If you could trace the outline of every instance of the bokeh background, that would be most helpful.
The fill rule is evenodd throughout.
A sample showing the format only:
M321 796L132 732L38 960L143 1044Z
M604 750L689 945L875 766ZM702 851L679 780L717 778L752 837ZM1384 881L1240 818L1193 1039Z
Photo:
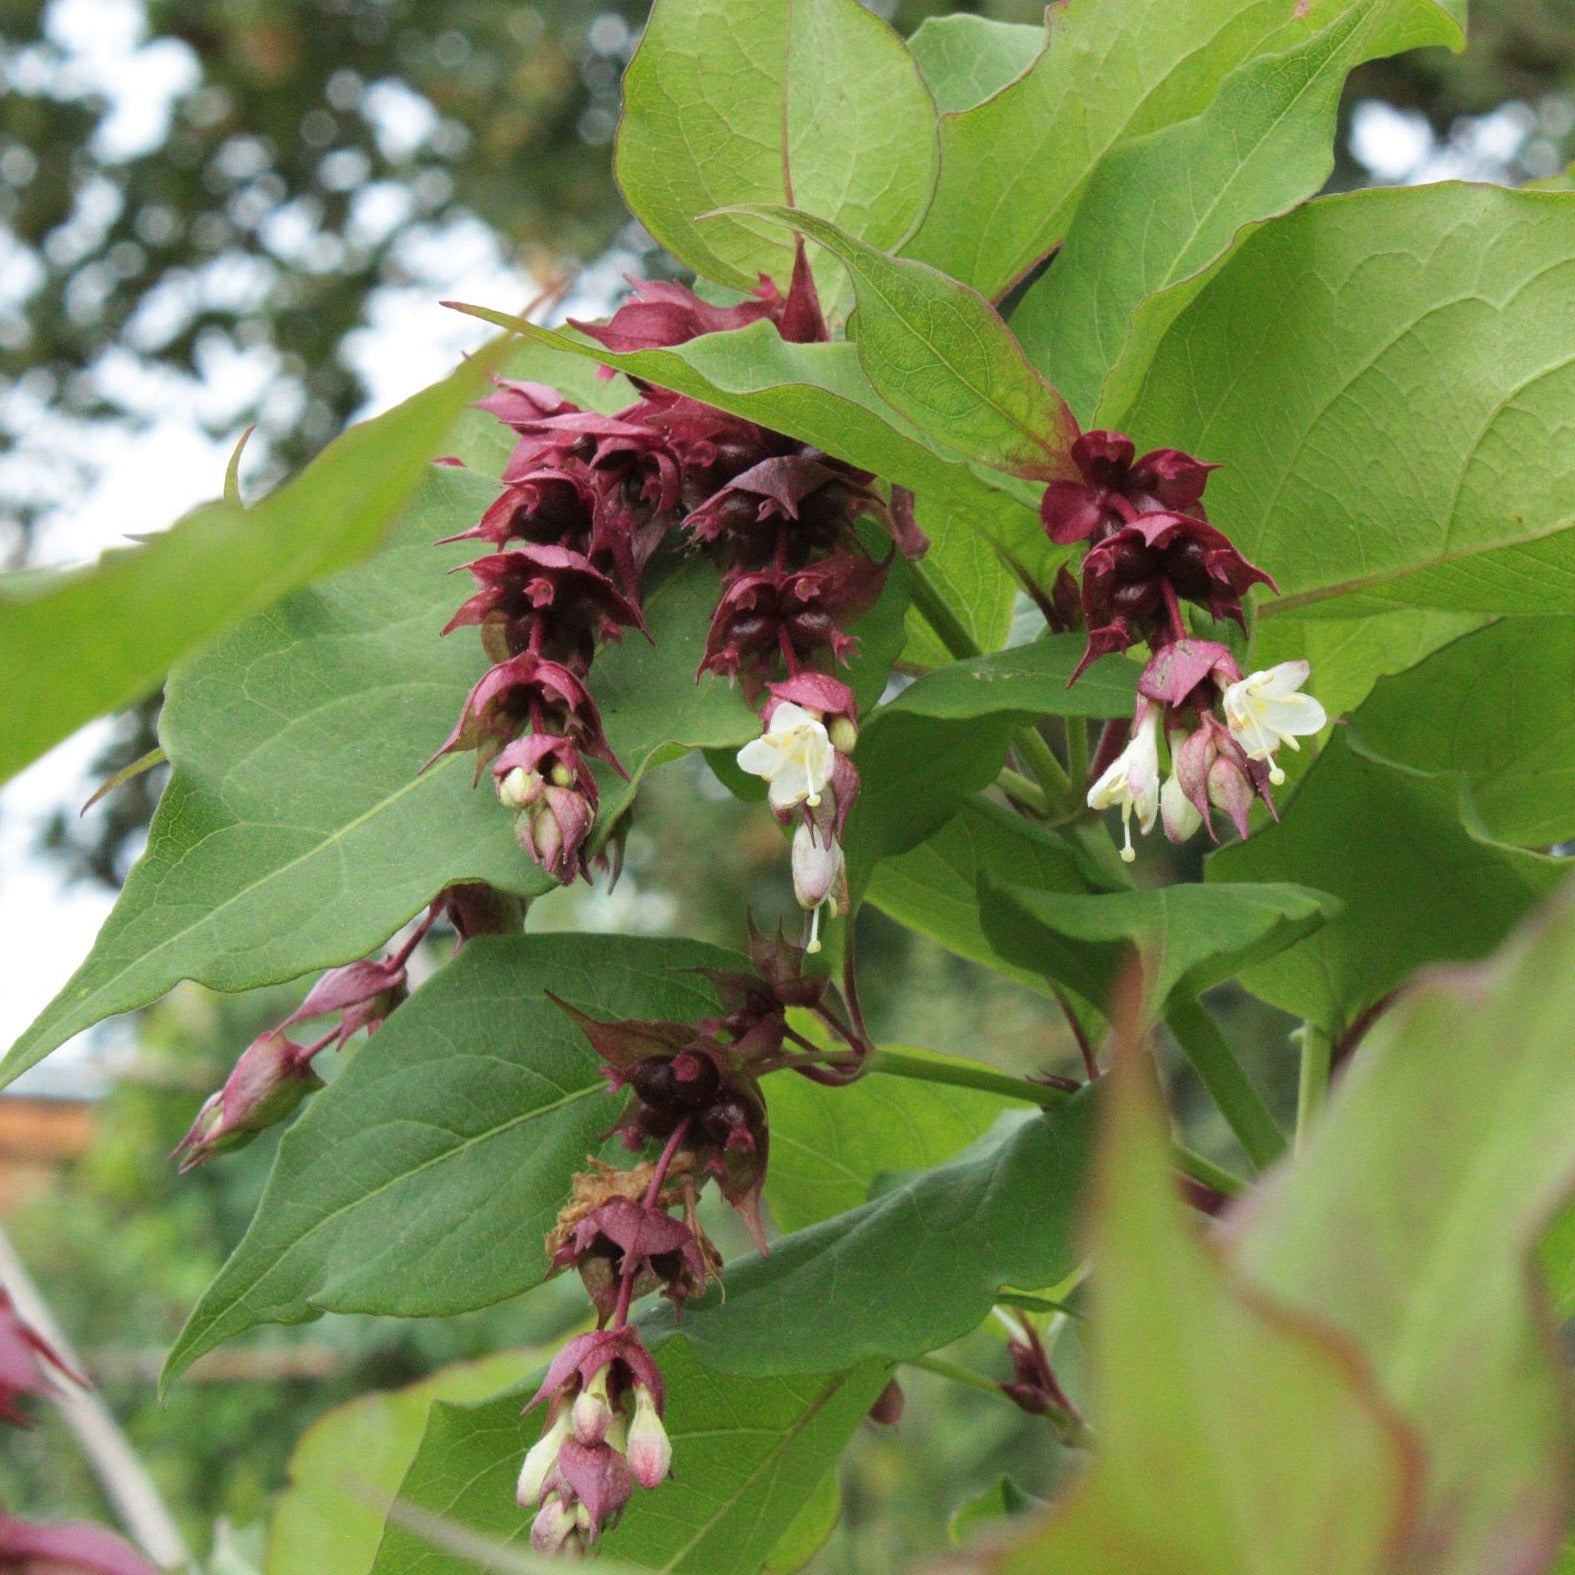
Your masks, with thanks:
M76 563L215 494L239 434L255 423L240 474L249 496L267 489L343 429L441 375L480 335L442 296L520 308L547 278L572 280L562 313L596 314L614 303L624 274L672 271L624 207L609 172L621 72L638 41L645 5L589 0L0 0L0 568ZM271 1140L179 1181L165 1157L247 1040L294 1004L298 989L227 999L186 987L149 1012L87 1034L0 1100L0 1217L195 1547L228 1575L263 1569L262 1530L299 1435L322 1413L365 1391L409 1384L446 1363L552 1339L577 1305L550 1292L478 1316L418 1323L340 1317L247 1340L206 1360L160 1405L155 1376L187 1309L246 1227L272 1158ZM1431 50L1359 70L1346 93L1335 187L1462 177L1515 183L1557 175L1575 152L1575 0L1474 0L1470 49L1460 58ZM77 965L141 846L162 773L145 774L78 818L91 786L153 747L158 701L86 730L0 793L0 1045L14 1039ZM843 1467L844 1521L812 1567L822 1575L882 1574L945 1542L949 1517L1004 1476L1039 1494L1059 1467L1044 1428L985 1393L912 1371L902 1426L861 1435ZM644 791L620 886L554 896L533 924L687 934L736 945L746 909L768 924L791 906L775 827L688 762L655 774ZM867 915L860 919L868 1008L884 1039L983 1056L1013 1070L1069 1070L1073 1050L1048 1003ZM0 1501L22 1514L112 1516L60 1424L47 1415L31 1435L6 1434ZM1294 1102L1287 1021L1229 992L1213 1002L1248 1063L1286 1108ZM1032 0L869 2L906 32L935 12L969 8L1012 22L1038 19ZM1230 1144L1178 1067L1173 1091L1194 1143L1228 1159ZM958 1359L1004 1374L1000 1342L981 1335Z

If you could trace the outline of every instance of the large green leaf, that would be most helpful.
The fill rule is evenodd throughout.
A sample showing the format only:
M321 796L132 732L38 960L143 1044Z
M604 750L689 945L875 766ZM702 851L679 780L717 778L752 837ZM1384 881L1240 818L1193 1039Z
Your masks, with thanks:
M1254 55L1287 50L1309 37L1350 3L1346 0L1288 6L1277 0L1094 0L1055 12L1047 48L1030 71L1003 91L966 112L942 117L942 169L934 200L908 253L995 297L1064 238L1086 181L1102 157L1117 144L1203 112L1226 75ZM1448 14L1463 22L1464 0L1447 0Z
M510 818L484 784L473 789L471 760L452 756L420 771L457 719L466 691L486 664L470 634L437 635L464 591L443 571L465 557L465 544L438 549L432 543L474 522L495 491L486 479L447 467L432 473L388 551L233 631L172 676L161 731L175 771L150 833L149 845L84 965L6 1058L0 1076L10 1080L71 1035L107 1016L146 1005L184 977L224 990L246 989L359 957L381 942L450 882L477 878L526 896L548 890L551 882L519 851ZM599 655L592 682L612 743L634 777L687 746L742 744L759 727L737 692L715 678L693 682L717 588L714 572L695 560L656 588L645 605L655 648L635 634ZM633 794L633 784L605 773L601 826L609 827Z
M792 266L792 240L779 231L735 217L700 223L701 216L731 203L788 202L836 221L880 248L895 245L915 226L931 195L938 167L934 101L902 39L856 0L753 0L745 7L726 0L658 0L624 80L624 113L617 144L617 177L633 212L668 250L698 272L723 284L749 291L763 272L785 283Z
M1163 1015L1172 996L1190 999L1264 958L1273 956L1323 926L1339 906L1322 892L1291 884L1211 886L1180 884L1163 888L1088 895L1002 884L987 873L979 897L984 931L1002 957L1020 967L1033 968L1096 1004L1108 1004L1125 969L1141 965L1145 1024Z
M1053 1113L1010 1113L956 1159L914 1175L860 1207L777 1241L766 1258L753 1253L727 1267L721 1287L685 1308L682 1329L708 1367L744 1375L811 1373L877 1358L908 1359L957 1339L982 1321L1003 1284L1031 1288L1058 1283L1076 1266L1071 1224L1090 1123L1091 1099L1079 1095ZM649 1319L658 1332L672 1326L664 1310Z
M1082 418L1102 427L1117 426L1137 395L1153 348L1247 226L1266 219L1316 194L1333 168L1337 113L1346 74L1365 60L1424 44L1459 44L1460 30L1431 0L1356 0L1310 39L1283 53L1254 59L1233 70L1203 114L1117 147L1102 160L1090 181L1056 262L1027 294L1012 315L1012 327L1032 361L1051 375Z
M850 883L860 890L879 859L911 849L943 826L965 797L992 782L998 773L1013 729L1048 715L1107 719L1131 713L1137 667L1114 656L1098 662L1070 687L1067 681L1082 653L1083 639L1074 635L1051 635L1031 644L949 665L924 676L870 718L860 737L854 758L861 774L862 791L848 824L846 843Z
M716 1008L710 986L688 969L736 965L730 954L697 943L608 936L551 935L479 939L409 999L306 1110L282 1141L268 1187L247 1235L201 1298L168 1359L170 1377L214 1346L264 1322L299 1323L333 1310L433 1317L488 1306L532 1287L547 1270L542 1238L568 1196L571 1177L599 1147L619 1108L583 1035L543 993L550 988L596 1016L692 1019Z
M755 1575L824 1480L841 1449L887 1380L887 1368L878 1362L839 1374L767 1379L732 1378L706 1370L684 1340L676 1338L657 1352L668 1392L666 1422L674 1450L674 1477L654 1492L636 1492L618 1527L604 1542L608 1558L679 1575ZM408 1502L495 1536L524 1542L530 1519L514 1503L514 1486L523 1454L540 1432L541 1411L522 1419L519 1410L532 1391L524 1387L476 1407L434 1405L425 1438L399 1493ZM473 1575L472 1567L391 1526L386 1532L371 1575Z
M207 504L140 546L110 552L88 570L0 586L0 782L94 717L130 704L155 687L174 661L296 588L351 564L378 546L426 472L456 417L481 390L495 348L396 408L343 434L303 474L251 509L230 502Z
M1012 1102L992 1093L873 1072L847 1087L829 1088L784 1071L766 1083L771 1128L771 1159L766 1193L775 1221L785 1232L797 1231L864 1204L877 1178L926 1168L950 1158L979 1138Z
M1098 1452L1090 1472L1043 1524L1019 1544L979 1561L996 1575L1390 1575L1392 1555L1407 1529L1416 1468L1415 1447L1391 1416L1357 1357L1318 1328L1242 1291L1184 1219L1169 1172L1164 1113L1145 1064L1132 1053L1118 1058L1096 1168L1093 1321Z
M1023 74L1046 48L1045 27L1006 23L962 12L928 17L909 39L909 46L943 115L972 108Z
M958 955L983 964L1038 991L1047 992L1050 984L1038 969L1020 968L1001 959L985 934L980 915L979 883L986 871L999 881L1067 892L1084 892L1088 887L1068 843L991 801L974 796L964 799L953 817L938 831L907 852L881 861L866 888L868 900L900 923L933 938Z
M1479 958L1492 950L1518 919L1568 870L1566 864L1494 842L1483 831L1458 776L1430 777L1368 758L1337 731L1286 807L1281 822L1215 854L1206 866L1209 882L1284 880L1317 883L1341 899L1343 907L1318 933L1242 974L1248 988L1273 1003L1338 1033L1426 962Z
M922 526L931 534L936 577L954 612L984 649L1000 644L1009 617L1016 584L993 550L995 544L1035 569L1042 568L1049 550L1038 520L1036 489L1001 475L985 477L952 452L943 452L874 390L851 343L797 344L783 342L769 323L758 323L739 331L708 335L671 348L616 354L568 334L518 324L535 342L583 356L780 431L915 492ZM512 326L516 320L498 315L495 320Z
M879 395L937 444L994 469L1042 480L1075 475L1067 456L1078 427L1062 395L1031 365L995 309L973 290L924 264L886 255L829 222L781 207L755 207L747 211L800 229L834 252L851 274L857 304L856 341L861 365Z
M1442 184L1322 199L1252 234L1163 339L1130 420L1135 434L1226 463L1210 485L1210 513L1245 553L1275 576L1284 595L1263 603L1263 616L1282 616L1335 597L1344 616L1411 606L1528 614L1575 611L1575 471L1546 461L1575 436L1575 196Z
M269 1526L265 1575L369 1575L383 1531L383 1514L362 1494L394 1495L417 1452L434 1402L462 1403L479 1400L518 1380L536 1364L525 1352L507 1352L445 1368L418 1383L396 1391L368 1393L332 1410L309 1427L297 1443L288 1464L289 1483L277 1500Z
M1504 841L1539 847L1575 837L1575 624L1575 618L1504 620L1447 646L1407 673L1381 682L1359 713L1357 729L1366 746L1381 757L1427 772L1460 771L1470 782L1473 801L1488 832Z
M1373 1031L1310 1144L1235 1221L1235 1262L1262 1291L1319 1320L1361 1350L1390 1401L1419 1436L1425 1456L1420 1525L1399 1569L1407 1575L1506 1575L1545 1568L1563 1541L1575 1450L1564 1365L1530 1261L1533 1247L1575 1176L1575 906L1557 899L1491 964L1423 980Z

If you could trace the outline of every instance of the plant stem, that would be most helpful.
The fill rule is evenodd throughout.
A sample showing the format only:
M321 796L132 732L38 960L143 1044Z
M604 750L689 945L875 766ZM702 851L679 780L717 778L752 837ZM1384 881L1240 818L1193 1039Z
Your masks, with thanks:
M981 648L952 611L921 562L910 562L908 566L910 577L912 603L954 659L964 660L982 655Z
M1005 1398L998 1383L959 1365L931 1356L924 1356L908 1360L904 1365L918 1368L957 1383L992 1394L998 1398Z
M1089 771L1089 747L1087 722L1081 717L1066 717L1065 722L1067 741L1068 811L1074 814L1082 813L1086 809L1085 796Z
M996 784L1012 800L1041 817L1048 817L1052 807L1039 786L1020 773L1008 767L1003 767L996 780Z
M1331 1034L1313 1022L1306 1021L1299 1032L1301 1041L1295 1150L1300 1152L1323 1107L1327 1094L1334 1046Z
M1058 1109L1070 1096L1065 1090L1006 1074L980 1064L937 1061L896 1050L876 1048L867 1062L864 1070L951 1086L970 1087L1039 1105L1043 1109ZM1246 1181L1181 1145L1173 1145L1174 1162L1182 1173L1229 1198L1247 1191Z
M1048 744L1033 726L1022 726L1013 733L1013 746L1038 783L1049 804L1053 806L1063 804L1067 798L1070 779Z
M1261 1170L1269 1165L1285 1150L1285 1139L1264 1102L1208 1012L1196 1001L1174 1002L1166 1018L1175 1038L1217 1105L1254 1167Z
M968 1087L1034 1103L1045 1109L1059 1108L1070 1096L1066 1091L1003 1073L982 1064L935 1061L896 1050L879 1048L874 1051L867 1064L869 1071L951 1086Z

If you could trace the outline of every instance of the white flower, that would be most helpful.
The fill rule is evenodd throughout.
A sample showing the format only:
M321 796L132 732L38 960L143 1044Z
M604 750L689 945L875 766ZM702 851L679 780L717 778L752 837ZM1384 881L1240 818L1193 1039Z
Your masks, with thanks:
M1270 781L1277 785L1285 780L1283 771L1273 764L1275 751L1283 744L1298 750L1297 737L1317 734L1328 722L1325 709L1317 699L1297 692L1307 679L1310 669L1307 661L1289 661L1250 675L1226 688L1223 697L1224 716L1231 733L1250 759L1270 762Z
M561 1446L568 1436L571 1424L570 1412L566 1407L526 1455L517 1484L517 1501L523 1509L540 1503L547 1477L556 1465Z
M629 1426L627 1457L637 1481L646 1489L655 1489L670 1473L672 1452L668 1435L663 1425L652 1391L644 1385L637 1385L634 1391L635 1415Z
M736 759L741 770L764 778L769 783L769 799L774 810L790 809L803 802L814 808L830 779L836 755L823 722L808 710L785 700L777 705L763 735L741 748Z
M819 925L821 908L829 903L834 917L841 911L846 895L844 854L840 844L829 830L822 832L812 823L801 822L794 831L791 859L795 896L800 905L812 913L811 930L807 948L810 953L819 953Z
M1135 810L1143 834L1152 830L1160 808L1160 783L1157 741L1158 711L1145 707L1140 713L1127 746L1088 791L1087 804L1098 812L1118 806L1122 812L1124 841L1120 857L1130 863L1135 857L1130 838L1130 819Z

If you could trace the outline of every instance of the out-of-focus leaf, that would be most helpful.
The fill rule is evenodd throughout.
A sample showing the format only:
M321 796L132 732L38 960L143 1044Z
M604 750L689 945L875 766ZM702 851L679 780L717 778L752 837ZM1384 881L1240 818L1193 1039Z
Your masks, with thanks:
M754 1253L729 1265L720 1288L687 1305L681 1329L708 1367L743 1375L802 1373L879 1358L889 1361L911 1358L957 1339L984 1319L1000 1286L1038 1287L1058 1283L1076 1266L1071 1220L1083 1170L1091 1101L1080 1094L1055 1112L1003 1114L991 1131L955 1159L906 1179L865 1205L776 1241L767 1259ZM648 1321L657 1332L672 1328L670 1314L659 1310Z
M982 1531L999 1531L999 1522L1008 1517L1042 1505L1042 1501L1024 1491L1010 1477L1002 1476L990 1487L966 1503L952 1516L948 1526L949 1537L954 1545L964 1546Z
M1392 1417L1356 1354L1313 1324L1244 1294L1185 1221L1170 1178L1165 1117L1146 1062L1132 1051L1118 1057L1096 1164L1092 1341L1099 1406L1091 1420L1099 1443L1094 1465L1061 1505L1015 1546L979 1556L972 1567L998 1575L1316 1575L1391 1575L1393 1556L1408 1528L1417 1463L1415 1446Z
M1568 871L1564 863L1492 841L1480 827L1459 776L1430 777L1367 758L1338 730L1282 811L1283 820L1214 855L1207 864L1208 881L1316 881L1344 904L1322 929L1288 950L1244 970L1241 981L1254 993L1337 1034L1426 962L1476 959L1492 951L1514 924Z
M1230 73L1204 114L1113 149L1093 174L1054 266L1030 289L1012 315L1012 328L1032 361L1052 376L1082 418L1099 427L1118 427L1137 394L1155 345L1248 227L1315 195L1333 169L1337 112L1346 75L1363 61L1426 44L1459 44L1461 30L1430 0L1359 0L1330 17L1324 30L1284 53L1254 58Z
M297 1442L288 1466L289 1484L275 1505L268 1536L266 1575L369 1575L383 1531L383 1517L367 1495L393 1496L415 1456L434 1401L462 1403L494 1395L500 1386L519 1381L539 1359L523 1352L504 1352L473 1362L453 1365L399 1391L369 1393L334 1409L314 1423Z
M788 1233L799 1230L866 1203L872 1183L881 1176L922 1170L952 1157L982 1136L1011 1101L981 1090L936 1084L875 1072L844 1088L827 1088L785 1071L772 1077L766 1085L771 1124L771 1157L766 1196L777 1224Z
M154 688L176 660L297 588L352 564L377 548L438 454L455 419L485 386L485 371L502 346L467 361L448 378L339 438L301 475L252 509L221 502L204 505L166 531L135 547L113 550L87 570L27 582L0 597L0 782L95 717L130 704Z
M1247 556L1274 575L1284 595L1262 601L1263 618L1299 615L1320 602L1341 617L1411 606L1526 615L1575 612L1575 471L1545 462L1575 436L1575 196L1448 183L1325 197L1252 233L1171 328L1159 346L1128 425L1139 440L1177 445L1224 466L1210 482L1209 512Z
M834 1531L842 1511L842 1493L836 1470L831 1470L813 1491L768 1556L764 1568L768 1575L792 1575L815 1557Z
M657 1352L667 1388L667 1426L674 1449L674 1477L655 1492L636 1492L616 1530L603 1543L608 1558L679 1575L756 1575L823 1483L838 1454L887 1381L888 1369L874 1362L848 1373L745 1380L708 1371L682 1338L670 1341ZM401 1499L501 1539L528 1545L529 1516L514 1505L514 1486L524 1452L540 1433L541 1410L522 1418L519 1411L532 1390L526 1386L475 1407L434 1405L425 1437L400 1490ZM433 1550L401 1528L388 1527L371 1575L473 1575L467 1563Z
M432 543L473 523L493 495L492 483L459 469L434 472L389 551L241 626L173 675L160 730L175 770L150 832L149 843L86 962L0 1065L0 1081L13 1078L73 1034L114 1013L147 1005L184 977L224 990L247 989L349 961L378 945L448 883L478 878L527 897L550 889L551 881L520 851L510 817L485 783L472 787L473 758L449 756L421 770L451 729L485 660L470 632L437 638L464 589L442 572L464 558L464 544L438 549ZM646 597L653 647L635 633L599 655L593 683L607 731L634 782L603 772L600 836L614 823L645 771L691 746L741 745L760 725L737 691L715 677L694 681L716 592L715 573L697 559L681 567Z
M478 939L407 1001L310 1103L282 1142L269 1183L247 1235L198 1303L167 1361L169 1379L206 1351L261 1323L302 1323L331 1310L435 1317L488 1306L533 1287L548 1269L542 1240L568 1196L571 1177L600 1146L620 1108L583 1033L544 995L548 988L605 1020L636 1016L690 1020L715 1010L715 995L693 968L739 966L733 955L698 943L609 936L547 935Z
M1575 1452L1565 1370L1529 1260L1553 1210L1569 1198L1575 1165L1575 908L1564 896L1551 903L1498 957L1480 967L1436 973L1415 986L1372 1032L1309 1145L1232 1222L1234 1260L1256 1288L1338 1333L1371 1364L1388 1400L1419 1437L1425 1460L1419 1523L1405 1557L1392 1567L1411 1575L1500 1575L1545 1568L1562 1543L1570 1506L1570 1464Z
M791 235L736 216L699 222L705 214L730 204L785 201L837 221L879 248L895 245L914 227L930 197L938 167L934 101L902 38L856 0L754 0L742 7L730 0L658 0L623 83L624 113L617 144L616 175L633 212L668 250L705 277L741 290L753 289L761 272L786 284L794 256Z

